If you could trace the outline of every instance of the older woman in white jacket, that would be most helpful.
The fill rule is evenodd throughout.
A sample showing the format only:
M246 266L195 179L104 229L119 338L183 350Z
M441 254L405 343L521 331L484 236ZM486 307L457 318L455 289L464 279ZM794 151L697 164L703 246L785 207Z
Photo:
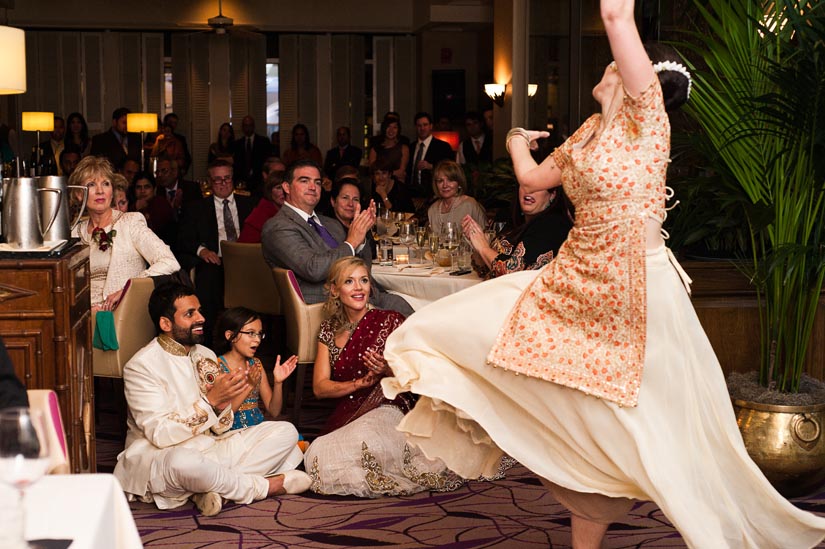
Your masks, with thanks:
M86 186L89 190L86 205L88 217L75 227L73 234L90 246L91 296L92 311L112 310L119 300L126 282L132 278L171 274L180 270L180 266L168 246L147 226L145 218L141 213L133 212L124 213L113 209L113 168L106 158L91 156L82 159L70 177L69 184Z

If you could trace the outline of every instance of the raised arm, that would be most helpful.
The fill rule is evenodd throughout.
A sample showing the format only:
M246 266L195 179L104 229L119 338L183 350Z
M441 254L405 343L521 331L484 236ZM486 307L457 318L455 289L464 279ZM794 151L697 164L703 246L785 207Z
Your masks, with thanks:
M529 193L552 188L561 185L561 171L557 166L552 155L548 156L541 164L537 164L531 155L529 150L537 148L536 139L549 137L549 133L544 131L530 131L519 128L515 128L508 133L507 140L507 148L511 156L516 177L519 185Z
M634 15L634 0L601 0L600 5L601 16L606 30L610 47L625 89L633 97L638 97L653 81L655 77L651 62L644 48L636 26Z

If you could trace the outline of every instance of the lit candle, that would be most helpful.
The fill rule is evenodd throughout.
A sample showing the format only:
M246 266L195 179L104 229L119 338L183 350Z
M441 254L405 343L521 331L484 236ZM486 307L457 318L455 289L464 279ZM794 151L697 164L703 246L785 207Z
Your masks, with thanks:
M409 263L409 259L408 254L397 254L396 257L396 262L399 264L407 264Z

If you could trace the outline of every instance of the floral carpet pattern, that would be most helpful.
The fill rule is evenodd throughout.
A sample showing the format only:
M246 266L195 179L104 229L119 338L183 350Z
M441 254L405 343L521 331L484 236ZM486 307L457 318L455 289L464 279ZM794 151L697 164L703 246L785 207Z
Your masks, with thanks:
M517 465L507 471L505 479L487 482L470 482L458 490L446 493L424 492L410 496L373 499L307 494L269 498L249 505L227 504L216 517L202 517L191 503L174 510L160 511L153 505L134 502L131 507L142 540L146 548L211 549L237 548L242 549L278 548L317 549L384 547L402 549L425 548L464 549L489 548L516 549L546 548L559 549L571 547L570 515L525 467ZM685 542L654 503L640 501L623 521L609 526L603 549L650 549L686 547ZM117 415L100 411L96 427L98 472L112 472L124 440ZM801 508L825 517L825 490L817 494L791 501ZM323 414L311 421L322 425Z
M371 500L310 494L267 499L250 505L227 505L217 517L201 517L191 504L172 511L160 511L150 504L132 503L132 509L145 547L206 548L286 548L319 549L362 547L473 549L478 548L570 548L570 515L525 467L517 466L507 472L507 478L492 482L471 482L455 492L445 493L424 492L412 496L383 498ZM638 503L624 522L611 524L603 547L612 549L637 548L649 549L685 547L685 542L653 503ZM825 514L825 492L815 497L794 500L797 506L819 514Z

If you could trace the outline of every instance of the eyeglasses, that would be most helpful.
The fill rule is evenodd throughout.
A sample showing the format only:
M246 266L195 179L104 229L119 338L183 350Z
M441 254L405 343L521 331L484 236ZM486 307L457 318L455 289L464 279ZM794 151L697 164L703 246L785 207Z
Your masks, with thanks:
M213 185L219 185L217 184L226 185L231 184L233 179L231 175L227 175L229 176L217 177L212 177L211 180Z
M265 339L266 335L264 332L246 331L240 331L237 333L246 335L252 338L256 338L260 340L261 340Z

